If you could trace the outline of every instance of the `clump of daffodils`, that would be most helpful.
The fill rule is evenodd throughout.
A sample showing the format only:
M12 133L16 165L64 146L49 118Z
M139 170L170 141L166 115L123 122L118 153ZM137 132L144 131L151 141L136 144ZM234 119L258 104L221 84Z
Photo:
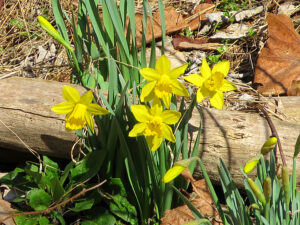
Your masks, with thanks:
M218 109L222 109L224 104L223 96L223 92L231 91L236 90L235 85L231 82L225 79L229 71L230 67L230 61L224 61L220 62L214 66L212 70L210 68L205 58L204 58L202 62L201 70L201 74L192 74L184 78L187 81L199 87L197 91L197 96L196 98L197 102L201 102L203 100L207 97L209 97L210 102L212 106Z

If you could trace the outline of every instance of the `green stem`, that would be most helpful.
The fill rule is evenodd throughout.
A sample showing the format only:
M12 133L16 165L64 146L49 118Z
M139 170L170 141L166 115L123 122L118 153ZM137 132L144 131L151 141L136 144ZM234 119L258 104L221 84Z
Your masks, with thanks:
M270 202L266 203L266 205L264 207L264 216L269 223L270 217L269 219L270 215L269 212L270 214Z
M201 160L202 159L198 159L198 161L200 165L200 167L203 173L203 175L205 179L207 185L210 191L211 195L219 213L220 217L221 217L224 224L227 225L228 223L222 209L216 193L212 184L205 168Z
M292 199L294 199L296 195L296 158L293 158L293 164L292 179Z

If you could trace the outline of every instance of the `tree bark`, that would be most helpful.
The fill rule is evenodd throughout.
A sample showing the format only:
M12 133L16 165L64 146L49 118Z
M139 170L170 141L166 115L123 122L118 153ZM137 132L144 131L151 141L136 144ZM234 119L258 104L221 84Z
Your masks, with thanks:
M26 147L7 127L17 134L26 144L39 153L56 157L69 158L71 149L76 139L75 132L66 132L64 125L64 115L58 115L50 110L52 106L63 101L62 94L62 87L67 83L61 83L36 79L13 77L0 81L0 148L15 152L16 151L28 152ZM240 169L249 159L259 152L262 145L269 137L271 133L266 120L256 113L249 113L234 111L229 111L201 108L201 116L197 109L194 110L190 122L190 142L192 146L197 134L200 122L203 129L199 149L199 154L210 176L214 182L219 182L217 166L219 165L219 158L222 158L229 169L238 186L242 185L242 175ZM289 168L291 169L295 143L300 132L300 97L281 97L277 109L279 109L287 115L287 121L282 121L276 118L272 118L274 124L280 137ZM74 85L81 94L86 91L83 87ZM202 171L196 170L196 176L200 175ZM0 161L3 162L4 158L0 156ZM300 173L296 179L300 181ZM300 168L299 162L297 168L298 172Z

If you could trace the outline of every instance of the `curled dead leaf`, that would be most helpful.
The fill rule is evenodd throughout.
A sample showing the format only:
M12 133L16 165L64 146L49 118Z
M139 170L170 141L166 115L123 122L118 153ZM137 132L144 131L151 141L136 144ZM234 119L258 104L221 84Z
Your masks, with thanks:
M259 84L258 91L264 95L272 94L273 95L283 94L296 95L300 95L299 87L300 73L300 36L294 29L293 23L289 17L285 15L281 15L269 14L267 18L269 37L264 48L262 50L258 58L255 70L254 84L255 83Z

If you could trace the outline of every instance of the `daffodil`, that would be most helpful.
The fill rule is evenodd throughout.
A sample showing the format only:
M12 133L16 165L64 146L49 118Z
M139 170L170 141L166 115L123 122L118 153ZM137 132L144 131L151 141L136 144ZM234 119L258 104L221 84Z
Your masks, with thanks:
M94 127L92 115L104 115L109 113L109 111L103 108L97 104L92 103L94 96L91 90L85 93L84 95L80 96L79 92L74 88L70 86L66 85L63 88L63 98L68 102L63 102L56 105L51 108L51 110L59 114L66 114L65 121L65 127L67 131L81 129L87 124L90 129L94 132Z
M231 91L236 89L235 85L231 82L225 79L225 78L229 71L230 67L230 61L224 61L220 62L214 66L212 70L210 68L205 58L204 58L202 62L201 70L201 74L192 74L184 78L187 81L199 87L197 91L197 102L200 102L207 97L209 97L210 102L212 106L218 109L222 109L224 103L223 96L223 92Z
M156 63L155 69L149 68L144 68L140 70L140 74L149 82L143 87L140 98L142 102L146 102L156 98L161 99L166 107L170 109L170 105L172 94L173 92L175 95L188 97L189 94L183 84L176 79L184 73L188 65L189 64L182 65L182 66L171 69L171 64L169 60L166 56L161 56Z
M176 142L176 140L171 127L169 126L178 122L181 116L181 113L173 110L163 110L162 105L158 101L156 102L154 101L150 109L147 105L135 105L131 106L131 110L134 116L139 123L135 124L133 128L129 133L129 137L145 136L148 145L152 151L157 150L160 146L164 138L172 142Z

